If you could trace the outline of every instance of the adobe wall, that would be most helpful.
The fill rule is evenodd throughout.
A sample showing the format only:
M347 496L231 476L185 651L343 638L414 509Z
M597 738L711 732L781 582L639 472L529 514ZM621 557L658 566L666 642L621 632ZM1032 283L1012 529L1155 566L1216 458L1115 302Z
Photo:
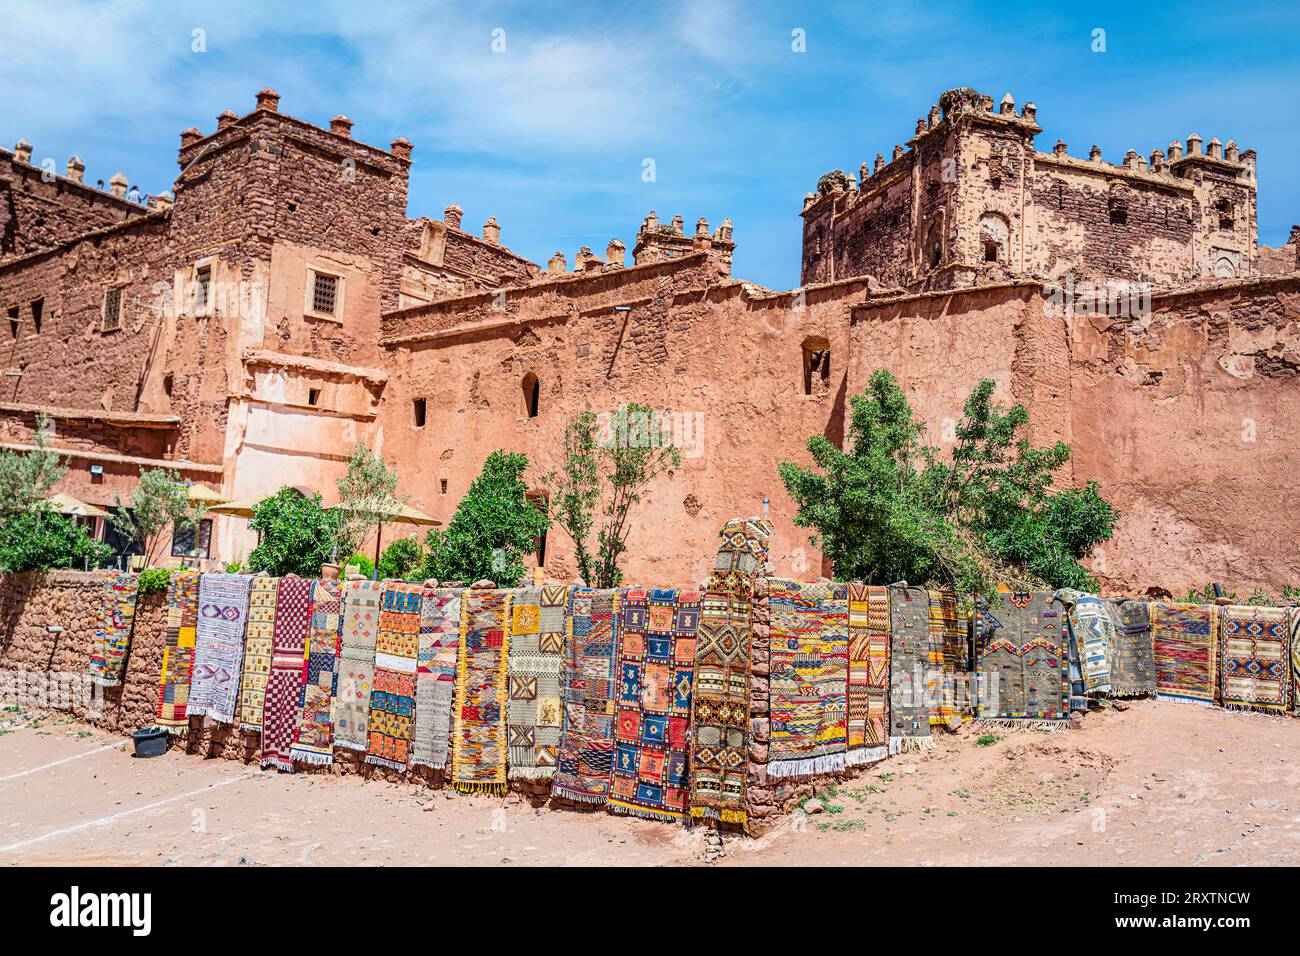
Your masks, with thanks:
M653 580L665 586L696 586L707 576L720 523L738 511L757 511L768 496L775 527L770 553L778 571L816 575L821 559L789 520L793 510L775 469L781 460L809 461L803 443L815 432L839 438L843 414L848 307L866 296L864 280L786 296L751 294L742 283L704 286L711 269L706 252L681 259L538 284L497 296L485 295L384 316L390 378L379 414L385 458L396 464L413 506L447 522L489 453L499 448L528 454L530 485L540 490L544 473L559 468L565 423L582 409L607 413L632 400L675 413L692 431L675 439L685 450L682 467L661 479L635 510L624 571L629 580ZM810 339L824 341L832 353L829 379L804 395L803 344ZM572 579L572 545L558 525L547 534L547 571L558 580ZM540 415L527 418L522 383L531 372L540 380ZM423 428L414 425L412 401L425 398L428 417Z

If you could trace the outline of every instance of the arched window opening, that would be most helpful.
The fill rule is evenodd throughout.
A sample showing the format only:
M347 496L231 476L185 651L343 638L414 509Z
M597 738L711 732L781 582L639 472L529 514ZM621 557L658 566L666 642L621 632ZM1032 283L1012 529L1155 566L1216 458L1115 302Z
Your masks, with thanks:
M540 381L535 373L529 372L522 381L522 387L526 416L531 419L537 417L539 413L540 395Z

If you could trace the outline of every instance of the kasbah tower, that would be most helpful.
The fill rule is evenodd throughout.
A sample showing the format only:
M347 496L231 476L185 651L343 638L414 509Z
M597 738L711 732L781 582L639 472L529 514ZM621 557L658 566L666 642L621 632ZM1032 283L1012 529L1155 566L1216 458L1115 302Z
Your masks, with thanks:
M828 171L802 201L801 288L779 293L732 276L733 225L647 214L630 255L619 240L536 264L510 251L494 218L473 229L453 201L438 218L408 216L407 191L413 144L401 138L382 148L355 140L343 115L322 127L281 113L278 93L264 88L247 114L222 113L214 130L181 132L174 192L131 202L123 174L96 189L75 155L60 174L34 161L30 142L0 152L0 308L4 309L0 439L9 448L30 448L39 412L48 414L70 470L60 489L102 507L128 496L142 468L166 466L233 499L259 498L289 484L322 491L331 503L351 445L362 439L398 468L412 505L445 522L493 449L527 453L533 485L558 464L565 421L583 409L605 413L633 400L670 412L685 459L641 504L630 541L626 580L652 586L697 585L707 572L721 523L770 499L776 573L811 579L826 571L775 474L780 460L808 461L805 439L816 432L842 442L849 399L878 367L896 374L937 444L977 378L993 377L1001 400L1029 408L1034 442L1068 441L1074 453L1062 481L1096 480L1123 515L1116 536L1092 562L1107 592L1184 589L1212 578L1273 588L1300 580L1297 422L1300 418L1300 229L1278 250L1257 245L1255 151L1197 134L1114 161L1039 144L1035 105L951 89L917 121L910 139L851 171ZM223 560L247 555L256 541L244 518L212 518L209 553ZM538 556L553 580L574 576L571 543L554 527ZM1107 290L1109 308L1076 308L1092 290Z

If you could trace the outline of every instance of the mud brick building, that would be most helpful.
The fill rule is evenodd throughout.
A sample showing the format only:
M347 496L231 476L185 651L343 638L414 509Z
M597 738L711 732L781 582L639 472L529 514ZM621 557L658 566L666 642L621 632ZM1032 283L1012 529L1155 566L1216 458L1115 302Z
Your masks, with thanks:
M622 241L533 264L505 247L495 218L471 233L454 202L438 218L409 216L406 192L413 145L401 138L383 148L354 141L346 116L321 127L280 113L278 94L266 89L248 114L222 113L212 133L181 132L174 190L143 205L127 200L125 176L91 189L75 156L62 173L33 165L28 143L0 153L0 305L8 320L0 390L0 443L28 448L38 413L49 414L71 466L65 490L100 506L126 495L142 467L166 465L235 499L263 496L288 483L332 493L350 444L362 438L397 466L413 505L446 521L490 451L500 447L529 455L533 485L559 464L564 423L582 408L606 413L631 400L664 410L685 460L646 497L632 532L628 579L664 585L698 583L712 558L719 522L771 499L776 572L808 577L822 568L775 473L779 460L807 460L803 442L814 432L842 440L849 398L877 367L897 374L939 443L976 378L994 377L1002 400L1027 404L1037 441L1069 440L1075 453L1064 480L1098 479L1123 514L1118 534L1092 561L1109 589L1181 588L1216 577L1238 586L1300 584L1300 560L1290 543L1300 528L1299 453L1291 433L1300 411L1300 269L1296 234L1279 250L1257 246L1255 153L1197 135L1118 163L1036 149L1037 109L963 89L946 92L889 159L826 174L803 202L802 287L778 293L732 277L733 224L645 217L629 257ZM246 554L255 541L242 518L213 518L210 552L224 560ZM572 546L555 527L536 556L557 579L572 575Z

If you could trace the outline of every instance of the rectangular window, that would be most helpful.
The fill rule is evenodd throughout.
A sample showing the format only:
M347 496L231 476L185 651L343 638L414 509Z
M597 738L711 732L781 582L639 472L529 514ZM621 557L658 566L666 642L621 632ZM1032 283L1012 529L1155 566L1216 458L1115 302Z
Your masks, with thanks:
M336 316L338 285L339 281L338 277L314 272L314 280L312 288L312 311L318 314L330 316Z
M426 399L420 398L413 400L413 409L414 427L419 428L424 427L426 419Z
M34 327L38 334L41 330L43 315L43 298L32 301L31 305L31 309Z
M211 305L211 293L212 271L211 264L197 267L195 275L195 291L194 298L195 313L201 315L209 312Z
M10 325L11 335L14 339L18 337L19 321L19 306L12 306L7 308L7 313Z
M209 557L209 553L212 525L212 519L201 519L197 524L187 529L183 530L174 526L173 531L173 539L171 553L173 557L192 557L205 558Z
M308 393L308 405L315 406L318 404L320 395L320 390L315 388L309 388Z
M106 291L103 304L102 330L106 332L115 331L121 328L122 288L114 288Z

